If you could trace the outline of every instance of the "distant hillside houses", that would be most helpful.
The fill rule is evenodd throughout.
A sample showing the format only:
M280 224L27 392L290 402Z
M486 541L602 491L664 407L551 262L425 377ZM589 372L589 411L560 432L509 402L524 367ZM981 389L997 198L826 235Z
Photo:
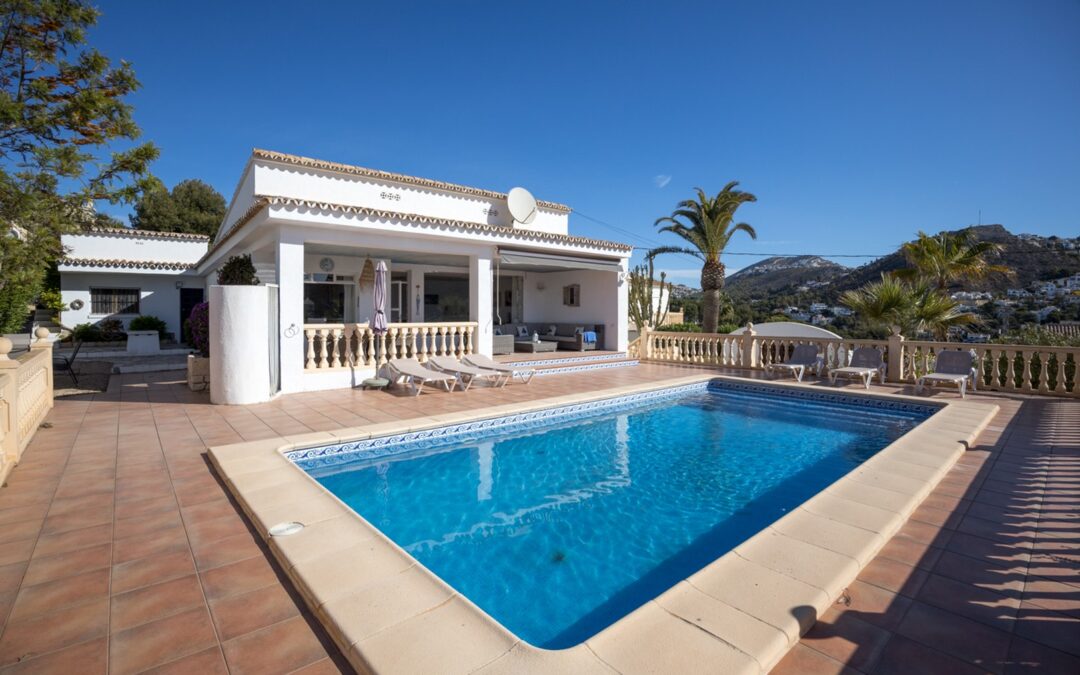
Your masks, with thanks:
M1080 237L1060 237L1056 236L1044 237L1039 235L1029 234L1020 234L1016 237L1029 244L1039 247L1071 251L1076 250L1080 250Z
M1030 285L1028 289L1018 288L1009 288L1006 292L1007 298L1020 299L1032 298L1037 296L1047 298L1064 297L1080 293L1080 273L1048 281L1036 282Z

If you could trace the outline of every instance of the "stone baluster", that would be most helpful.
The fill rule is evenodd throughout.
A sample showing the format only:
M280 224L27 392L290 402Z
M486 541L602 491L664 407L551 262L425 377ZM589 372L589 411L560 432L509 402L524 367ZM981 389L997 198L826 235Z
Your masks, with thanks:
M341 361L340 346L339 342L341 337L342 329L334 328L329 331L331 343L330 350L330 367L337 368L341 367L342 363Z
M316 331L313 329L305 329L304 332L307 348L305 366L306 370L314 369L316 367L315 358L315 341Z
M1067 393L1065 368L1066 354L1062 352L1055 353L1056 367L1056 373L1055 386L1053 390L1056 393Z
M1034 353L1038 355L1040 362L1040 370L1038 388L1039 393L1049 393L1049 388L1048 384L1050 375L1049 371L1050 365L1048 352L1043 352L1039 351Z
M328 359L327 338L329 331L326 329L319 329L317 332L319 336L320 340L319 348L316 366L318 368L326 368L328 365Z

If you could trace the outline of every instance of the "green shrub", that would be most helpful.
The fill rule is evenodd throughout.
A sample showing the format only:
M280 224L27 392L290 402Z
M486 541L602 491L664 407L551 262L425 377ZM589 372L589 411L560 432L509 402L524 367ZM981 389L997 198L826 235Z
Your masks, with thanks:
M118 319L107 319L100 322L98 325L101 331L103 341L121 341L127 338L122 321Z
M103 340L102 330L98 325L90 323L83 323L75 326L72 330L72 335L74 340L86 342L98 342Z
M63 301L61 291L54 289L48 289L41 292L37 303L42 307L51 311L58 312L66 311L68 307Z
M217 280L219 285L258 285L259 281L256 275L256 271L249 254L236 255L229 258L218 271Z
M701 332L702 328L699 324L691 323L678 323L676 324L670 324L659 327L657 330L667 332Z
M159 339L164 339L166 335L167 325L165 321L155 316L149 315L140 315L130 320L128 327L128 331L143 331L156 330L159 335Z

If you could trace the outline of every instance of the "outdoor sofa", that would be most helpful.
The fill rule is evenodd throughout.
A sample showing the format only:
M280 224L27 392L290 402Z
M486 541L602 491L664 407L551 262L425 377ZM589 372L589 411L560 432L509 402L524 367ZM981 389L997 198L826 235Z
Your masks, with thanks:
M536 322L524 324L505 324L495 327L494 343L496 347L493 351L497 354L513 352L513 342L517 340L531 340L534 333L544 342L556 342L558 350L571 351L589 351L602 348L604 341L604 326L601 324ZM509 351L501 351L509 344Z

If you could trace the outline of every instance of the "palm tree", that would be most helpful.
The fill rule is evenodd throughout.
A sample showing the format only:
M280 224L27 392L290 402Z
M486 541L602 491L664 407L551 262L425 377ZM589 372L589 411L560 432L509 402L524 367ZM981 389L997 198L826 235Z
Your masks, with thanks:
M841 303L852 309L870 324L886 328L899 327L901 334L910 336L921 330L931 330L938 339L946 339L949 327L977 322L977 316L960 311L958 303L926 282L909 282L891 275L883 274L880 281L869 283L858 289L845 292L841 297Z
M717 328L721 289L724 284L725 269L720 257L735 233L741 230L756 240L756 232L752 226L744 222L734 223L736 211L742 204L758 200L753 194L736 189L739 183L732 180L712 199L700 188L696 188L697 198L680 202L671 216L660 218L655 222L662 232L674 233L689 243L690 247L666 246L650 250L649 256L672 253L688 254L702 260L701 283L703 294L702 330L712 334Z
M939 291L944 291L957 279L976 280L983 279L993 274L1013 275L1013 271L1004 266L991 264L986 260L992 255L996 255L1004 249L1002 245L994 242L974 240L971 228L953 233L944 232L934 237L920 231L916 241L905 243L902 247L902 252L910 267L894 272L897 277L909 280L921 279L931 284Z

